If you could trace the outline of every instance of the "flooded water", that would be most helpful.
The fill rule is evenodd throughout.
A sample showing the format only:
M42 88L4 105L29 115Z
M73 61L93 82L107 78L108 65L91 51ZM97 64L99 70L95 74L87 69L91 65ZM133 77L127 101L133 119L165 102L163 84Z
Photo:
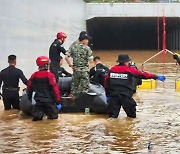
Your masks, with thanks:
M157 64L153 62L162 62L164 58L159 57L152 61L151 60L151 65L148 64L144 66L144 70L154 73L158 73L162 74L164 71L167 78L166 83L157 82L157 88L150 90L138 90L134 97L137 102L137 118L135 119L128 118L122 109L119 116L116 120L110 120L107 115L97 115L89 114L91 115L79 114L60 114L58 120L49 120L45 119L39 122L32 122L30 117L19 115L18 110L4 111L2 103L0 106L0 153L15 153L19 154L34 153L89 153L111 153L117 154L126 153L151 153L155 154L174 153L180 153L180 93L175 92L175 79L180 76L180 67L178 71L176 64L169 64L165 66ZM118 54L124 51L117 52L115 51L97 51L93 54L101 56L103 62L109 67L116 64ZM156 52L151 51L143 52L145 51L127 51L133 60L141 70L142 63ZM166 60L169 62L174 62L171 55L167 54ZM150 143L150 150L148 150L148 143Z

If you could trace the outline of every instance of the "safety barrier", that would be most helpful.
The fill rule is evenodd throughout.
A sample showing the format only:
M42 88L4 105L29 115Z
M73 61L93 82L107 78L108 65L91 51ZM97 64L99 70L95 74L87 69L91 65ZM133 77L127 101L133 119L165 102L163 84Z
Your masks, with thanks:
M145 79L147 80L142 80L142 84L137 87L137 89L155 89L157 84L156 81L157 80L151 79Z
M175 84L175 88L177 92L180 92L180 77L176 79Z

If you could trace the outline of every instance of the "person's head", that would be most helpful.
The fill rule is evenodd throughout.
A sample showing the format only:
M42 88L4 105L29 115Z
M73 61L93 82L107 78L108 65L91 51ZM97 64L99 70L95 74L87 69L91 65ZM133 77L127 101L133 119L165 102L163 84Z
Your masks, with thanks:
M16 55L9 55L8 57L8 61L9 65L16 65Z
M58 32L57 35L57 39L63 44L65 41L67 37L67 35L63 32Z
M59 61L59 65L62 66L63 64L63 58L64 57L60 56Z
M102 62L101 61L101 60L99 56L95 56L93 59L93 61L95 65Z
M50 59L46 56L41 56L36 59L36 63L39 68L37 69L42 70L48 70L50 65Z
M120 54L118 57L118 58L117 62L121 65L124 65L129 66L129 64L131 60L128 54Z
M136 68L136 64L135 63L131 61L129 64L130 67Z
M92 37L88 35L86 31L82 31L79 36L79 41L83 43L84 45L88 45L90 39L92 39Z

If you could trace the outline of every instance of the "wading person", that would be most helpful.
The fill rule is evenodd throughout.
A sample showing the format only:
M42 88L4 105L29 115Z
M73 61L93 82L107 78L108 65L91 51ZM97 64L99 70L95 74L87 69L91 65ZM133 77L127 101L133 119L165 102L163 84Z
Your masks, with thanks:
M92 67L90 70L90 81L95 84L102 84L100 85L104 86L104 79L108 72L109 72L109 68L102 64L101 60L99 56L97 56L93 58L93 61L95 65L95 67Z
M70 57L73 59L73 72L72 83L71 92L74 97L76 97L80 95L81 93L85 93L88 92L89 88L89 82L90 84L89 77L89 66L88 61L92 61L93 60L92 51L88 45L89 41L92 38L84 31L82 31L79 36L79 40L75 41L70 47L65 58Z
M47 70L49 70L50 61L48 57L44 56L41 56L37 58L36 63L40 70L32 74L31 78L28 81L27 89L27 93L29 100L32 100L32 96L33 92L35 92L34 99L36 102L36 103L33 107L32 111L33 121L42 120L45 113L48 117L48 119L57 119L58 117L58 108L59 110L61 106L60 103L60 92L57 83L56 83L54 74L53 74Z
M21 79L24 84L27 84L27 80L23 73L20 69L16 68L16 56L14 55L10 55L9 54L8 59L9 66L1 71L0 74L0 88L3 81L2 92L4 107L4 109L7 110L12 109L10 108L16 109L20 109L19 106L19 79Z
M176 53L174 53L173 56L174 59L176 60L179 65L180 65L180 55Z
M108 74L105 79L105 85L107 96L110 97L109 104L109 117L112 118L117 118L119 114L121 106L122 106L128 117L135 118L136 118L136 103L134 99L132 98L133 94L133 77L139 78L142 79L157 79L161 81L165 81L165 76L161 75L156 75L145 72L138 71L137 69L130 67L129 68L130 58L127 54L120 54L117 61L119 64L111 68L109 73Z
M65 56L66 55L66 51L64 47L63 48L63 43L64 43L67 37L67 36L64 32L60 32L58 33L57 34L57 39L55 39L53 43L51 45L49 51L49 57L51 61L50 67L50 71L55 75L56 79L58 78L58 74L57 74L59 66L60 55L62 52ZM67 62L70 66L71 65L69 61Z

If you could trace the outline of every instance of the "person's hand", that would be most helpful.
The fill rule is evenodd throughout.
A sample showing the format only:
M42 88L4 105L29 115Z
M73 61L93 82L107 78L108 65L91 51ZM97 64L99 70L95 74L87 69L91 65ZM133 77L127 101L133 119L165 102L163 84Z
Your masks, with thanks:
M73 68L73 65L71 64L69 64L69 67Z
M163 82L167 79L166 78L164 75L157 75L157 80L159 80Z
M73 65L70 64L69 66L73 71Z
M63 105L60 104L56 105L56 107L58 110L58 111L63 107L61 106Z

